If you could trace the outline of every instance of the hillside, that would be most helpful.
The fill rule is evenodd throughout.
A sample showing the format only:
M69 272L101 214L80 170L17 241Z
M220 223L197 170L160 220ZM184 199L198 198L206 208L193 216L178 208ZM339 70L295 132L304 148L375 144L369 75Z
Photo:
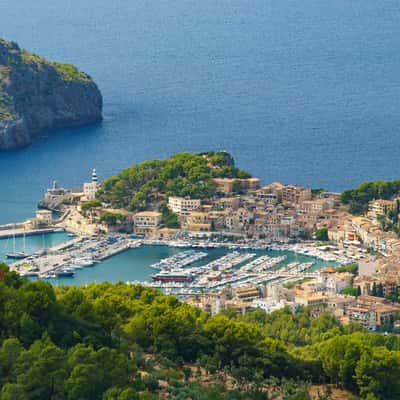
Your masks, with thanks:
M347 190L341 193L341 200L343 204L348 205L349 211L353 214L361 214L367 212L368 208L368 203L372 200L382 199L387 200L400 193L400 180L396 180L394 181L373 181L361 183L360 185L353 189Z
M74 66L67 64L53 63L19 48L18 44L0 39L0 150L12 149L28 145L37 136L53 129L72 127L97 122L102 119L102 96L96 85L89 76L77 70Z
M104 181L97 197L102 201L116 208L124 208L134 211L148 208L162 201L163 197L174 196L189 196L193 198L205 198L215 194L216 188L213 178L233 178L237 179L250 177L250 174L235 167L234 158L227 152L209 152L200 154L178 153L167 159L146 161L125 169L117 175Z
M229 311L212 317L201 311L153 289L123 284L92 284L82 287L54 287L42 281L33 282L9 272L6 266L0 264L0 400L42 400L51 399L98 400L205 399L257 399L310 400L305 382L338 384L365 399L393 400L400 398L400 338L394 335L385 336L367 332L357 325L341 326L331 315L324 313L315 318L309 309L301 309L293 315L287 308L267 315L259 309L242 316ZM351 398L341 393L341 398L323 394L312 397L321 400Z

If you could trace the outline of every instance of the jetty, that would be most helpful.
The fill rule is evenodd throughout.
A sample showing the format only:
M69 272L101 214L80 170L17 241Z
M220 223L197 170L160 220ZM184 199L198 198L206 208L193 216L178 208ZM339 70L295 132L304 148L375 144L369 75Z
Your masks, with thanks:
M96 263L130 249L142 245L141 241L131 239L121 235L103 237L93 236L88 236L78 237L60 245L48 249L39 253L31 255L23 260L11 264L11 269L24 276L35 276L41 278L49 278L63 276L73 276L75 271L84 267L88 267L92 266Z

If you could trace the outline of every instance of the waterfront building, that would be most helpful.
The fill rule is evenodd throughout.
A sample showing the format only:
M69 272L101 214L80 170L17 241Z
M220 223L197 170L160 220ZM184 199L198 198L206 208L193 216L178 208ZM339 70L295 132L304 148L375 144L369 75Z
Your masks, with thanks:
M150 211L145 211L134 214L134 229L136 234L146 234L150 233L156 229L161 226L162 220L162 215L160 212Z
M39 203L39 207L43 208L47 208L51 210L59 210L63 204L69 203L73 203L74 199L74 195L71 190L60 187L57 181L53 181L51 188L49 188L42 198Z
M52 212L49 210L37 210L36 213L36 217L43 225L47 226L51 226L52 224L53 219L52 216Z
M212 225L210 222L209 213L205 212L192 211L186 218L184 225L184 228L189 231L200 231L207 232L212 230Z
M36 229L47 228L51 226L53 222L52 213L52 211L48 210L41 209L36 211L36 217L34 218L29 219L25 224L25 228L30 229Z
M96 169L92 169L92 178L91 182L85 182L83 185L83 200L86 201L94 200L95 198L96 193L99 187L97 174Z

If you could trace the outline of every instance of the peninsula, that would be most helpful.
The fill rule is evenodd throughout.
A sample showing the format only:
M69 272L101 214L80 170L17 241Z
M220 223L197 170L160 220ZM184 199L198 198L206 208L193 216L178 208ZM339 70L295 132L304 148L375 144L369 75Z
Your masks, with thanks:
M15 43L0 39L0 150L9 150L29 145L34 138L47 132L56 129L72 127L98 122L102 120L102 96L98 88L91 78L72 65L48 61L43 58L22 49Z

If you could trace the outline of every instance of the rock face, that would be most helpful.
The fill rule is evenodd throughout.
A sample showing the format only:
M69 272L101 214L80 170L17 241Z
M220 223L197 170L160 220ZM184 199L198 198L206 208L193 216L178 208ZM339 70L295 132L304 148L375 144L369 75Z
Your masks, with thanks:
M53 63L19 48L18 44L0 39L0 150L7 150L29 145L34 138L50 130L78 126L102 121L102 96L96 85L88 75L77 70L74 66L67 64Z

